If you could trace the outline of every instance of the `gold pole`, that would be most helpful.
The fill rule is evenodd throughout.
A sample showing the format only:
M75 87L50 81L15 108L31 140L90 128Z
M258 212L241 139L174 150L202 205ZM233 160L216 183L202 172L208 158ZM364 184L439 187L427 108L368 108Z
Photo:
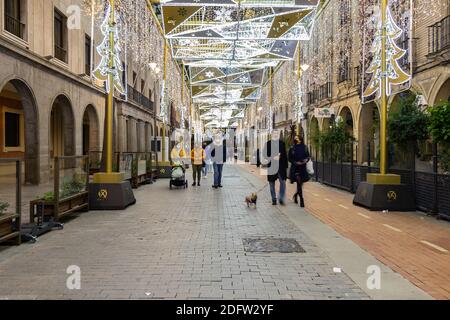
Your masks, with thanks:
M163 122L163 126L162 145L162 163L165 163L166 161L166 120L164 117ZM164 90L166 90L167 84L166 82L167 78L167 42L164 42L164 61L163 72L163 76L164 86L165 84ZM166 114L168 114L168 110L166 110ZM164 98L167 99L167 96L166 98L164 94ZM164 107L168 108L168 105ZM164 101L161 103L165 103Z
M301 57L300 46L300 42L298 45L298 65L297 69L298 81L302 80L301 79L302 74L301 63ZM296 135L299 136L300 136L300 123L298 115L299 110L298 112L297 110L296 121Z
M270 67L269 72L270 79L269 88L269 111L270 109L269 116L272 118L268 120L270 121L268 122L272 124L272 126L273 127L269 128L269 136L271 137L273 129L275 124L273 122L273 72L272 67Z
M106 173L111 175L112 171L113 145L113 114L114 84L114 80L113 75L110 71L108 75L109 81L108 79L109 90L107 100L107 108L106 115L107 113L106 142ZM113 52L115 44L114 39L114 33L111 28L109 35L110 46L109 61L109 67L111 70L114 66L114 52ZM109 21L110 27L114 26L115 22L115 5L114 0L109 0L111 9L110 22Z
M386 50L386 42L387 32L386 28L387 10L387 0L381 0L381 18L382 26L381 49L381 86L380 90L381 94L381 117L380 140L380 174L384 175L387 174L387 106L387 77L386 73L387 69Z
M272 74L273 70L272 72L272 67L270 67L269 72L269 77L270 81L269 86L269 97L270 107L272 107L273 99L273 89Z

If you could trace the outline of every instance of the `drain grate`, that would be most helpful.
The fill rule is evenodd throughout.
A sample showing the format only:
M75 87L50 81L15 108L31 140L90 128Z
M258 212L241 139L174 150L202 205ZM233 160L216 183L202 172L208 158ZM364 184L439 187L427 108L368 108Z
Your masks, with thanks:
M306 253L302 246L294 239L284 238L244 238L243 241L245 251L251 253Z

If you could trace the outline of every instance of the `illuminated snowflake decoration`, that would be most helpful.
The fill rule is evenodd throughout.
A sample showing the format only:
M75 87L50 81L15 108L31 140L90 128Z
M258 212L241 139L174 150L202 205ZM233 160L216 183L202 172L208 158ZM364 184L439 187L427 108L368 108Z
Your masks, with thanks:
M231 16L233 11L224 7L223 7L218 10L215 11L215 21L223 23L230 22L233 20Z
M216 93L214 94L218 94L220 95L225 93L225 89L221 86L217 87L216 87L214 91Z
M247 76L243 76L238 80L242 83L248 83L249 82L249 78Z

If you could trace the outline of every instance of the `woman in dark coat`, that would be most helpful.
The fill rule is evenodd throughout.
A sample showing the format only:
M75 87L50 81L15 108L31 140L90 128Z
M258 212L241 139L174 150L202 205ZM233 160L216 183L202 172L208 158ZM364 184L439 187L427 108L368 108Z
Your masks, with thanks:
M303 138L295 137L294 144L289 151L289 161L292 165L291 170L291 181L297 183L297 191L294 196L294 200L297 205L298 203L298 197L300 197L300 205L303 209L304 205L305 207L302 187L305 182L309 181L309 175L307 171L307 164L310 160L310 155L305 144L304 143Z
M286 186L288 163L288 157L285 143L279 139L279 132L275 129L272 134L272 138L266 144L264 148L263 157L263 163L267 165L268 174L268 178L272 200L273 205L277 205L278 202L275 188L275 184L278 179L280 184L279 201L281 205L285 205L285 198ZM278 150L272 150L272 146L276 149Z

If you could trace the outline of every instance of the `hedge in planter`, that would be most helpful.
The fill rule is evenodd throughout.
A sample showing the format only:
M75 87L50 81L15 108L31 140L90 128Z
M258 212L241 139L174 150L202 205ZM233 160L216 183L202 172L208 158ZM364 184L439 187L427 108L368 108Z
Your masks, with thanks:
M47 218L52 217L57 221L64 216L65 216L76 211L84 210L88 209L88 193L85 180L82 175L75 174L72 179L63 183L59 191L58 197L55 197L55 192L48 192L36 200L30 202L30 221L34 221L36 216L37 206L44 205L44 214Z
M441 169L445 172L450 172L450 105L450 101L442 101L442 102L433 107L428 108L430 119L428 128L434 142L440 144L440 148L439 164Z
M0 215L6 212L6 211L9 207L10 205L8 203L4 202L0 202Z

